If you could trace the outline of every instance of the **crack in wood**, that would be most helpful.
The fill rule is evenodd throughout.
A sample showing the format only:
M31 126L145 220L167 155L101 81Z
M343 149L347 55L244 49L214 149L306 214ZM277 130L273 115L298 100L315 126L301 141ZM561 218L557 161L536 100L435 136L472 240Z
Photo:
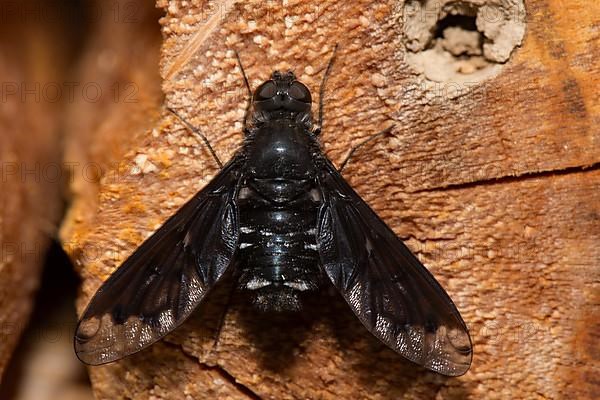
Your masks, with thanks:
M214 371L220 374L222 378L236 387L239 391L245 395L250 399L255 400L262 400L262 398L251 389L247 386L243 384L236 380L236 378L232 375L224 368L218 364L214 366L210 366L200 363L203 367Z
M205 22L200 24L201 25L188 42L184 46L182 50L176 55L174 61L169 68L165 77L166 82L170 80L182 70L195 55L201 47L215 30L218 28L227 15L233 8L237 0L222 0L216 4L215 9L219 10L212 15Z
M196 356L187 352L182 345L163 340L162 342L167 346L181 352L185 357L198 364L202 369L215 372L219 374L221 378L233 386L242 394L253 400L262 400L262 398L250 388L237 380L231 373L218 363L213 364L209 364L201 360Z
M409 191L409 193L438 192L472 188L485 185L493 185L524 181L525 180L541 178L547 177L567 175L577 173L600 170L600 161L587 166L578 166L568 167L561 169L548 170L532 172L526 172L515 176L507 175L495 178L490 178L469 182L453 183L446 185L432 187Z

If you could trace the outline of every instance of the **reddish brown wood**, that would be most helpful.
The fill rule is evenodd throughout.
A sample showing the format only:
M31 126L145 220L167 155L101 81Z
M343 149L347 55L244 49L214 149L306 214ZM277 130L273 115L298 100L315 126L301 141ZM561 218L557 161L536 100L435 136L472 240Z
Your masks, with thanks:
M232 50L239 51L253 88L275 69L293 69L315 94L335 42L341 46L327 92L323 149L338 164L353 144L393 123L394 137L363 149L344 172L350 182L432 271L454 299L471 330L475 346L473 368L462 378L446 379L413 366L372 338L341 301L318 298L296 321L260 318L235 295L216 349L212 336L225 295L217 294L195 317L157 346L113 365L91 369L97 398L253 398L294 399L373 398L457 399L468 398L591 398L598 393L596 344L598 328L600 209L600 157L599 44L600 6L582 1L528 0L524 41L496 76L472 84L457 96L448 96L406 63L401 4L396 2L250 2L189 3L158 1L166 16L161 21L164 38L160 67L167 104L179 110L208 137L222 159L228 159L242 141L241 125L247 95ZM216 166L196 137L167 114L151 130L145 121L132 119L126 108L90 108L104 124L93 127L89 147L101 149L87 158L120 163L119 179L104 178L81 192L78 202L89 204L90 192L100 196L88 214L71 213L64 239L76 241L72 252L84 278L80 310L105 278L158 226L215 175ZM118 48L123 40L131 46L149 34L130 31L113 40L109 32L97 42ZM145 64L138 77L154 76L152 68ZM111 154L112 145L122 150Z
M65 46L57 46L57 40L64 32L55 21L43 20L39 21L25 17L12 19L3 13L0 24L0 146L0 374L1 377L28 323L50 238L55 235L62 208L61 187L64 177L61 171L59 129L61 100L59 82L65 67L68 50ZM35 1L25 1L14 5L13 10L22 11L22 7L35 7Z

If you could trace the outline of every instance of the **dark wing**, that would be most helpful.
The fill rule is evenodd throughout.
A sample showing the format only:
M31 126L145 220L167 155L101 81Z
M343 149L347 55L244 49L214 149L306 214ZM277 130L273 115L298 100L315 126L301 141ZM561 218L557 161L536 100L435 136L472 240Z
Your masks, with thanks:
M472 356L472 347L467 328L455 306L444 290L431 274L394 233L354 191L327 159L321 179L323 202L320 212L317 237L322 265L325 272L367 329L380 340L406 358L429 369L448 376L458 376L464 374L470 367Z
M165 336L184 321L226 271L236 250L239 235L238 214L235 202L239 179L239 163L234 159L200 192L189 201L170 218L127 259L108 279L94 295L78 324L75 335L75 351L80 360L87 364L96 365L111 362L141 350Z

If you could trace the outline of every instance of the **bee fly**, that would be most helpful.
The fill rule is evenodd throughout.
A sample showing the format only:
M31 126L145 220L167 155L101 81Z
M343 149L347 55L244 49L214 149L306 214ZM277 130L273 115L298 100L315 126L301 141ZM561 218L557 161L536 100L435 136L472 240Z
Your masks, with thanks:
M341 170L355 150L375 136L352 149L339 171L322 152L319 142L322 120L324 86L336 53L329 62L320 90L319 117L316 127L312 122L310 90L291 73L273 72L272 77L258 87L251 98L252 120L245 129L244 145L224 167L206 138L196 129L182 119L186 125L200 136L221 168L217 176L170 218L127 259L94 295L78 324L75 336L75 351L80 360L87 364L98 365L114 361L141 350L162 338L182 323L227 272L233 273L239 289L250 292L257 309L296 310L301 307L301 296L332 284L344 298L353 312L374 336L404 357L426 368L448 376L460 376L468 370L472 356L472 347L467 328L454 304L437 281L394 233L357 194L342 177ZM246 86L250 90L247 78L240 63Z

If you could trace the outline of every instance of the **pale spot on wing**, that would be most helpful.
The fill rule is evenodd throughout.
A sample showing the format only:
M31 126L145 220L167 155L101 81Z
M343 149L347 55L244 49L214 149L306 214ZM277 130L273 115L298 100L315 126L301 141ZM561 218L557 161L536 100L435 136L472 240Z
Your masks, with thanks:
M191 235L189 231L188 231L185 236L183 242L184 247L188 247L191 242Z
M201 299L205 292L204 285L201 283L196 275L192 275L190 279L188 286L187 297L188 295L188 301L185 302L184 307L184 313L188 313L192 311L196 306Z
M366 248L366 249L369 255L371 254L374 248L373 244L369 238L367 236L365 244Z
M362 315L361 319L366 326L371 325L367 321L372 321L371 330L374 335L408 359L434 371L453 376L460 375L468 370L471 360L471 343L467 332L459 328L449 328L443 325L439 326L435 331L428 330L423 326L407 323L403 325L399 325L392 320L369 308L364 296L369 295L357 280L347 292L347 300L357 315ZM394 336L393 332L397 332Z
M173 309L166 309L151 318L149 323L137 316L131 316L122 324L115 324L110 314L104 314L102 318L94 317L82 321L78 329L76 337L76 351L80 359L89 364L103 364L120 358L125 354L130 354L136 352L153 343L175 328L176 324L186 318L176 321ZM196 276L191 276L188 282L188 299L182 307L184 316L189 314L194 308L205 292L202 284Z
M395 345L396 349L407 358L424 366L430 369L448 375L459 375L463 373L468 369L471 359L470 340L467 334L463 330L453 329L449 331L445 326L441 326L433 333L427 333L424 328L407 326L397 337Z
M309 194L312 201L313 200L315 202L320 202L321 200L321 193L316 189L312 189Z
M82 321L78 328L77 334L82 340L88 339L92 337L97 333L100 328L100 319L96 317L92 317L92 318Z
M362 289L360 283L357 283L357 284L353 286L351 290L348 294L348 301L356 311L357 314L362 314L362 305L361 301Z
M244 199L248 198L251 194L251 193L250 189L246 187L242 187L239 192L238 197L238 199Z
M316 244L305 243L304 246L305 249L310 250L314 250L314 251L318 250L318 248Z
M387 318L386 318L381 315L377 315L375 326L376 331L381 332L379 333L387 339L385 340L389 340L390 333L392 330L393 325L391 321Z
M158 319L160 325L158 326L163 327L174 326L175 322L175 319L173 315L173 311L169 309L164 311L159 314Z
M121 358L123 354L130 354L140 350L160 337L171 329L173 325L173 320L172 316L167 314L159 316L160 323L155 330L149 325L136 316L131 316L122 324L114 324L110 315L106 313L101 320L101 326L97 334L92 337L88 340L80 343L76 343L76 350L78 355L82 361L92 364L100 364L112 361L115 359Z

